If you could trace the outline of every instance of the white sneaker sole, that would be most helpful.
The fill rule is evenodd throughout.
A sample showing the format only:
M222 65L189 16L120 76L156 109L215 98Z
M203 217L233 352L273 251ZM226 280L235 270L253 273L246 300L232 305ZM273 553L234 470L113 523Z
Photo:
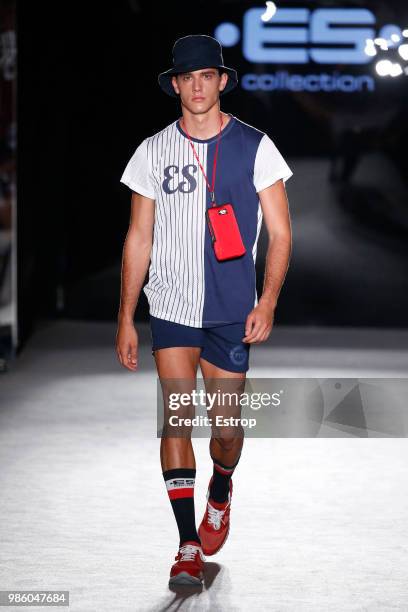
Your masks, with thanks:
M192 576L186 572L181 572L175 576L169 578L169 585L202 585L202 579Z

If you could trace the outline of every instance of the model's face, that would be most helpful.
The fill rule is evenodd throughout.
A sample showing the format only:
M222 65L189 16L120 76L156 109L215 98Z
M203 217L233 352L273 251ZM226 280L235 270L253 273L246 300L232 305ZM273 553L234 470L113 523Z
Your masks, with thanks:
M194 71L173 76L172 83L175 91L180 95L181 102L191 113L205 113L218 101L220 93L225 87L229 76L225 73L220 76L217 69L211 68Z

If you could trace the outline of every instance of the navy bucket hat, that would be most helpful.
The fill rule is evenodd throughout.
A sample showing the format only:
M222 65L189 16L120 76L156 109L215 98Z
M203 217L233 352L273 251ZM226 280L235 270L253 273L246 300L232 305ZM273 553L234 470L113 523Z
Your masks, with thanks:
M238 80L237 72L233 69L225 66L223 62L222 48L219 42L213 37L206 35L190 35L181 38L176 41L173 47L173 67L158 75L158 83L165 93L173 97L178 97L174 90L171 80L173 76L182 73L189 72L205 68L219 68L228 74L228 78L226 86L220 95L227 93L237 86Z

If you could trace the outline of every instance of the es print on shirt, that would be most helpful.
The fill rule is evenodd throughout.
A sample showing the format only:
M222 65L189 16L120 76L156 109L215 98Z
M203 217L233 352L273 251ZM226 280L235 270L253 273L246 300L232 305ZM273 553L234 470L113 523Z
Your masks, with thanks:
M263 215L258 193L280 179L287 180L294 174L274 143L267 134L247 124L230 114L230 120L221 133L215 184L216 204L232 203L246 252L242 257L221 262L216 259L205 214L212 204L205 179L199 167L188 138L177 120L159 132L145 139L137 148L126 166L120 181L134 191L155 201L155 222L148 282L143 290L148 300L150 315L161 319L199 328L212 327L245 321L248 314L258 302L255 265L258 241ZM217 136L206 140L191 138L200 161L211 184Z

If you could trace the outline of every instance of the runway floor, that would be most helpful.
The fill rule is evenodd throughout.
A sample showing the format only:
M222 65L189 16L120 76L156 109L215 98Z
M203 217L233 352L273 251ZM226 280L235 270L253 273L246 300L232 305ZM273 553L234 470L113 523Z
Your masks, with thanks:
M0 590L70 590L70 608L74 612L111 612L193 610L213 612L259 610L300 612L408 610L407 568L408 564L408 446L405 438L391 437L364 438L345 432L342 437L247 439L235 474L230 538L218 555L208 559L203 590L168 590L168 573L177 551L178 535L161 472L156 431L156 372L150 351L148 326L140 324L140 370L135 374L120 367L114 351L115 325L76 321L43 322L9 371L0 378L0 437L1 485L0 508L1 573ZM267 343L252 348L250 377L407 378L408 332L393 330L275 329ZM204 510L206 489L211 470L207 439L194 439L197 467L195 504L198 523Z

